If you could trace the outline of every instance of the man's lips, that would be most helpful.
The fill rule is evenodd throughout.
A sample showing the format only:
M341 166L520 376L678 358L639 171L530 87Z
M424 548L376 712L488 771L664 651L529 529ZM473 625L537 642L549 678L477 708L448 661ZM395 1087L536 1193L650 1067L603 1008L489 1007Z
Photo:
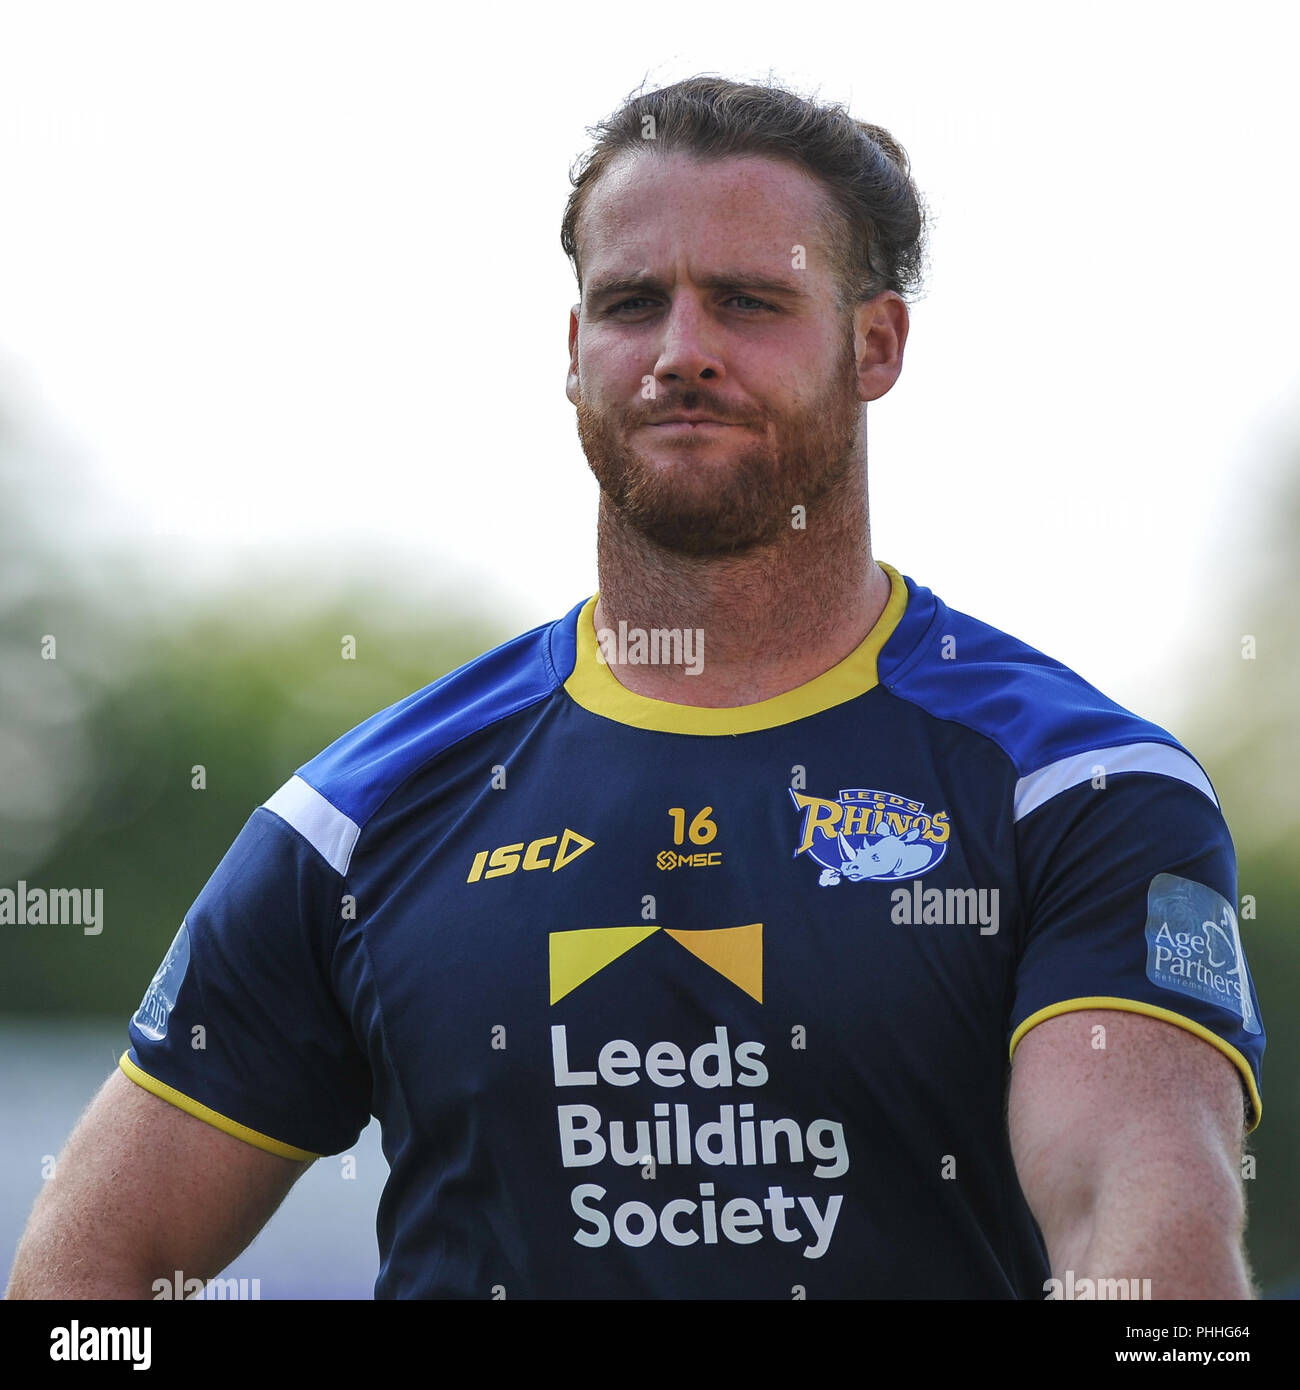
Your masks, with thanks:
M733 427L729 423L708 419L692 419L683 417L679 419L673 419L657 422L648 422L647 427L674 432L681 432L708 431L723 428Z

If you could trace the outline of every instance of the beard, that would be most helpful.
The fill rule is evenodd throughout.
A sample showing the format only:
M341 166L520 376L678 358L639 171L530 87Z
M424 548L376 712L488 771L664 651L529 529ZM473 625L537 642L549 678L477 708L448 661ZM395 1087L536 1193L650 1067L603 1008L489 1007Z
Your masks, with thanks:
M654 459L647 458L628 442L637 426L677 411L700 411L731 423L729 410L715 410L707 393L694 389L658 399L651 418L645 411L596 411L579 393L576 405L579 439L606 504L622 522L665 551L692 556L739 555L790 533L793 507L800 504L808 511L841 487L858 466L856 447L861 423L852 325L830 377L811 402L774 420L773 439L750 427L697 442L685 435L665 436ZM724 460L706 456L705 450L725 452Z

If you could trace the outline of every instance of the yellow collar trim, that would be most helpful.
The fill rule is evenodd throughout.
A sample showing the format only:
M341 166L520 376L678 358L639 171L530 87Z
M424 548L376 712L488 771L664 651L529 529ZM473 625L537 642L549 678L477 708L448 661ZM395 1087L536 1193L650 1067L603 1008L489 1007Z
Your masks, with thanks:
M901 575L890 565L878 562L891 580L891 595L879 619L858 647L840 662L812 680L789 691L754 704L719 708L677 704L640 695L622 686L608 665L599 660L593 614L600 593L596 593L584 605L577 616L576 657L573 671L563 685L567 693L584 709L623 724L658 732L704 735L732 735L762 730L803 719L857 697L878 684L877 657L901 620L907 604L907 587Z

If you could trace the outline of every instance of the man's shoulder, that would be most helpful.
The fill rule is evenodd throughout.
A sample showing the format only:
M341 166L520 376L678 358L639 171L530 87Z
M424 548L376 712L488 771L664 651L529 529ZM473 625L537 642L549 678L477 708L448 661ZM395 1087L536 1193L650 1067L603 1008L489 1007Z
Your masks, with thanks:
M556 635L581 607L580 603L564 617L538 626L504 642L367 718L306 763L264 805L303 833L343 873L361 828L413 773L466 738L547 699L563 682L556 668Z
M880 684L934 717L960 724L998 744L1017 772L1017 819L1049 797L1054 787L1070 784L1099 765L1109 772L1148 771L1178 777L1218 803L1204 769L1170 731L1114 701L1072 668L1012 634L949 606L928 589L905 577L909 592L908 612L880 655Z

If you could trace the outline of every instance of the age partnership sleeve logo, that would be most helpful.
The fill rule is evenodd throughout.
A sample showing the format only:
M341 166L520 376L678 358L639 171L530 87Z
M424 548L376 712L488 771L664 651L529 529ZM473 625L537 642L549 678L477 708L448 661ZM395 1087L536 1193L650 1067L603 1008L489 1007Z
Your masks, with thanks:
M183 921L164 958L153 978L132 1021L140 1032L153 1041L160 1041L166 1036L169 1016L174 1007L189 964L190 946L187 924Z
M851 882L895 880L917 877L937 865L945 855L952 828L945 810L926 815L924 804L883 790L857 788L840 791L838 801L790 792L796 808L803 812L802 835L793 857L806 853L822 867L818 886L837 886L845 877Z
M1208 886L1164 872L1154 877L1149 887L1145 933L1148 949L1146 973L1149 980L1162 988L1192 996L1226 1009L1240 1017L1246 1033L1259 1034L1262 1030L1252 999L1251 984L1235 912L1227 900Z

